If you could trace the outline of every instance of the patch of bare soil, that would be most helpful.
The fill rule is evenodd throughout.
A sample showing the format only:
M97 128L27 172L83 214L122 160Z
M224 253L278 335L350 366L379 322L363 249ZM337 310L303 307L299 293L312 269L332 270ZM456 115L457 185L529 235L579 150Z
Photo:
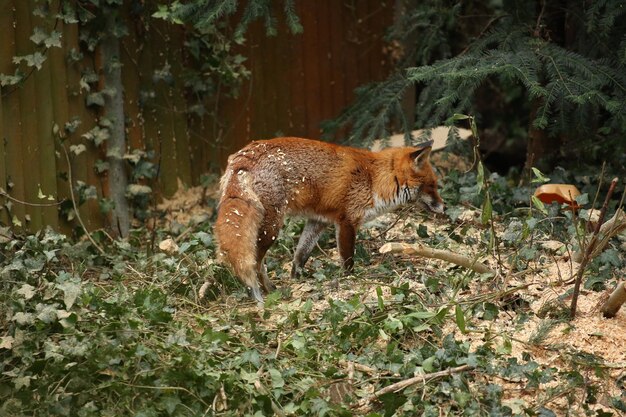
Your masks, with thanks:
M164 199L161 203L157 205L157 209L164 214L161 218L161 227L174 231L179 229L183 226L195 225L208 220L211 216L213 212L213 207L206 202L210 199L216 200L218 193L218 184L213 184L208 187L197 186L195 187L187 187L179 183L178 191L170 198Z

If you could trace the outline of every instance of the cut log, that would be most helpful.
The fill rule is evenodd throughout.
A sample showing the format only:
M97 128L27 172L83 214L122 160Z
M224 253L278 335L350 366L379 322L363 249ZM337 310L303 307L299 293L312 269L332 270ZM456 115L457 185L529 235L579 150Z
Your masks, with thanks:
M410 255L414 255L443 260L455 264L482 274L487 273L495 275L495 271L474 259L445 250L435 249L425 247L419 244L409 244L403 243L391 242L383 245L379 250L380 253L401 253Z
M626 286L624 282L620 282L602 307L601 311L602 311L604 317L609 318L613 318L617 313L621 307L626 301Z

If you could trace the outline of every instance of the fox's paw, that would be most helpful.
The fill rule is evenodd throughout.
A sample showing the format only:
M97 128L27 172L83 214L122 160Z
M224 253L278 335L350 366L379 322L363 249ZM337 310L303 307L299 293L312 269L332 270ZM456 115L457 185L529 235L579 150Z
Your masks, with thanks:
M276 290L277 288L275 284L273 284L268 278L263 284L263 289L266 294L268 294Z
M260 289L259 286L255 285L254 287L249 287L247 288L249 296L255 300L261 305L263 305L263 297Z
M296 264L294 263L291 270L291 275L290 275L292 280L296 280L300 278L302 274L302 268L296 266Z

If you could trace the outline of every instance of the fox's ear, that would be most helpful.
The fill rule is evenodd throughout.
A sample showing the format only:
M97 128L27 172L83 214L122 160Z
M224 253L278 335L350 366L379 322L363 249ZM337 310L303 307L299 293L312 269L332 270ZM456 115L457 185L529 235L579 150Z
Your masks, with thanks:
M427 161L431 152L432 148L431 146L428 146L417 150L413 152L411 152L410 157L414 161L414 165L418 168L422 166L425 161Z

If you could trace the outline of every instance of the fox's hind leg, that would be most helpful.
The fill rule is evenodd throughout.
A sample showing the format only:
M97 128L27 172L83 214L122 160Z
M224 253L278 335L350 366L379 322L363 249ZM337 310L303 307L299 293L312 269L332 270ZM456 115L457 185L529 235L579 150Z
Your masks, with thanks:
M265 263L264 258L268 250L274 243L279 233L280 227L282 224L282 220L275 217L270 218L266 217L263 221L260 229L259 230L257 241L257 265L258 277L265 293L269 293L276 290L276 286L269 280Z
M294 279L298 277L307 261L321 234L327 226L328 224L319 220L309 219L305 226L298 242L292 265L291 278Z
M263 259L259 261L258 268L258 274L259 280L265 293L269 293L275 291L276 287L269 279L266 266Z

